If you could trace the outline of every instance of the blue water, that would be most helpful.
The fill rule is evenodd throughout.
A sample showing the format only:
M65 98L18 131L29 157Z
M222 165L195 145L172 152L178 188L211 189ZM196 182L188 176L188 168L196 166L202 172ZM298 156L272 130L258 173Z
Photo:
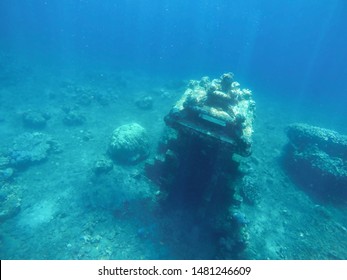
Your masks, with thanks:
M137 68L154 73L163 72L172 75L219 73L229 67L244 79L264 88L270 83L275 90L284 90L288 93L305 91L306 94L324 95L324 91L338 89L342 92L346 85L344 78L346 74L346 36L343 31L346 21L346 3L337 0L329 1L218 1L141 1L73 1L16 1L9 1L3 0L1 4L1 44L4 48L15 50L21 53L32 52L43 54L56 61L80 58L87 61L100 60L105 61L119 67Z
M288 179L277 160L287 140L284 130L289 123L298 121L320 126L346 134L347 105L347 5L345 0L298 1L250 0L152 0L82 0L78 1L56 0L38 1L0 0L0 131L2 135L0 153L5 155L18 135L38 131L49 134L59 143L61 151L49 155L45 161L22 169L14 169L14 174L2 179L3 197L14 190L22 202L19 213L0 223L0 258L5 259L46 259L213 259L217 258L286 259L312 259L347 258L346 206L322 205ZM223 255L216 249L222 241L207 227L176 211L170 219L158 209L153 197L156 187L134 175L142 172L142 165L127 167L115 165L110 177L93 180L91 175L94 162L106 153L110 135L117 126L135 121L144 126L151 135L151 156L155 155L156 146L164 125L162 120L176 100L183 94L186 81L207 76L215 78L229 71L234 73L237 81L244 87L252 89L257 106L257 116L254 138L254 154L247 164L254 170L254 180L259 182L262 200L258 206L245 206L244 210L250 234L249 249L242 255ZM49 115L45 129L23 126L21 114L31 110L40 110ZM145 95L153 96L153 110L142 110L134 106L134 100ZM61 119L72 110L83 116L71 126ZM316 244L324 227L323 242ZM168 238L175 229L178 233Z

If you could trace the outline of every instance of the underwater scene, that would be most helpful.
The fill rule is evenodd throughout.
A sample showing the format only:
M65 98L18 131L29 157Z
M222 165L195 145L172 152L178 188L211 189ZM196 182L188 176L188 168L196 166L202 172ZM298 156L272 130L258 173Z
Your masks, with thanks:
M148 260L244 259L257 260L347 259L347 32L347 4L345 0L293 1L253 0L75 0L0 0L0 259L73 260L77 259Z

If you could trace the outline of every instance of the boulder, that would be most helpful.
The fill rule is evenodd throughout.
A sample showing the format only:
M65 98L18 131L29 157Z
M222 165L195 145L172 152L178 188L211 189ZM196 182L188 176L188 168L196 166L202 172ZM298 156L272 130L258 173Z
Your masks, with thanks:
M115 129L112 135L111 141L109 147L109 153L112 158L117 161L121 163L129 164L133 164L137 163L141 161L147 157L149 153L149 144L148 135L145 129L140 125L136 123L131 123L129 124L123 125Z
M284 161L287 170L294 180L311 192L318 195L322 198L329 198L335 200L347 200L347 136L339 134L335 131L306 124L298 123L290 125L287 129L287 135L290 141L285 148Z

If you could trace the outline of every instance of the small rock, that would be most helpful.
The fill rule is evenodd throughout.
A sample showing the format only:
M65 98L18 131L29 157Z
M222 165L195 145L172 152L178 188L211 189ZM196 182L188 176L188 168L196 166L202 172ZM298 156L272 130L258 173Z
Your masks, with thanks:
M22 118L24 126L29 128L38 129L43 129L46 125L48 119L50 119L50 115L48 113L44 113L39 111L34 110L30 110L24 113L23 112Z
M238 225L243 226L249 223L248 219L247 219L245 214L241 212L234 212L232 215L232 221L236 223Z
M11 168L7 168L5 169L0 169L0 182L5 182L9 180L13 176L14 172L15 171Z
M81 125L85 123L86 119L80 112L73 110L69 110L71 111L68 111L63 119L63 123L66 125L71 126L77 126Z
M150 96L147 96L140 98L135 101L135 104L138 108L146 110L152 109L153 105L153 98Z
M110 172L113 168L113 162L109 159L105 157L96 161L94 165L93 170L94 174L97 175L104 174Z

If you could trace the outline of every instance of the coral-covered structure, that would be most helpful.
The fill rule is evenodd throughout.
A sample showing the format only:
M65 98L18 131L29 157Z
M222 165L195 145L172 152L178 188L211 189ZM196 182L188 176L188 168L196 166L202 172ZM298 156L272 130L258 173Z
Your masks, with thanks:
M252 92L248 89L241 89L239 83L233 80L233 73L222 74L221 79L214 79L211 81L208 77L204 77L199 81L190 81L188 88L180 100L175 105L169 114L165 118L166 124L180 131L184 131L220 144L232 153L237 153L244 156L250 155L251 149L251 138L253 131L253 127L255 103L252 99Z
M215 229L220 235L220 246L225 249L222 257L235 258L245 245L247 239L244 229L246 223L239 223L235 217L236 209L239 205L239 201L236 201L237 191L234 186L233 182L238 176L238 163L233 160L233 155L238 154L242 156L250 156L251 150L255 104L250 90L240 88L240 84L234 80L232 73L225 73L218 79L211 80L207 77L203 77L200 81L191 80L185 92L165 118L168 127L158 146L158 153L155 158L147 162L145 169L147 177L160 186L161 200L165 208L169 205L186 210L197 219L204 222L209 221L209 226Z

